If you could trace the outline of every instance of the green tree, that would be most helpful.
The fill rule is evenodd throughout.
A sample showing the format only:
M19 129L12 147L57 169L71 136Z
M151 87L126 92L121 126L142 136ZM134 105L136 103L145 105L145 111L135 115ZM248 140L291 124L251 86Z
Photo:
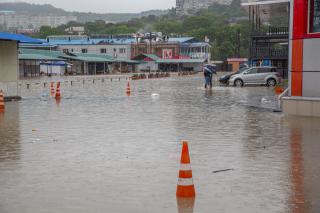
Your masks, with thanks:
M35 36L41 38L45 38L51 35L62 35L64 34L64 30L58 29L60 28L53 28L49 26L42 26L39 31L39 33Z

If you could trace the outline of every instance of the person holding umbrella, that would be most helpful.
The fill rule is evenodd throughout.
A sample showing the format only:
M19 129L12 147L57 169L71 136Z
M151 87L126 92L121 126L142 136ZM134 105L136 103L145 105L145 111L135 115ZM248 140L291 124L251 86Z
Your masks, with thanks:
M212 64L213 65L208 64L204 66L204 70L205 84L205 88L207 89L209 87L211 89L213 85L212 78L213 80L213 74L217 74L216 71L216 65Z

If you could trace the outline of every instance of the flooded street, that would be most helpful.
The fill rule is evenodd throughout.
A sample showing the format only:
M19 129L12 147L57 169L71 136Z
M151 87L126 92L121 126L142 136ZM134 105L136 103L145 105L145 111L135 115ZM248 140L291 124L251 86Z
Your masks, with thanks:
M29 90L22 84L21 94L24 100L6 104L6 113L0 116L0 213L58 213L63 212L74 213L97 212L137 213L192 212L192 209L183 208L175 196L181 149L181 140L188 140L194 180L197 196L194 202L194 213L229 212L249 213L292 212L318 212L320 208L320 154L320 119L292 117L288 117L272 111L278 104L272 88L258 87L232 88L226 87L215 87L212 92L202 90L202 76L133 81L131 98L125 95L126 81L99 80L91 82L62 83L62 98L60 104L50 97L50 89L41 85L31 85ZM215 172L219 170L228 170L223 172Z

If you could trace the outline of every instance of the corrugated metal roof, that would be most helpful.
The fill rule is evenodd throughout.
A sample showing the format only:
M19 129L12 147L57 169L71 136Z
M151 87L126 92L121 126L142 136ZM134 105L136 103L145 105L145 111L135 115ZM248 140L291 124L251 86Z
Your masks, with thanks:
M45 42L41 44L25 43L23 43L19 44L19 47L22 48L36 48L40 47L43 48L43 47L50 48L58 47L55 45L51 45Z
M99 44L118 45L126 45L136 41L134 40L136 39L88 39L82 38L84 39L69 39L71 40L65 39L49 39L48 43L51 45L95 45Z
M212 46L208 43L204 42L197 42L193 43L185 43L180 46L185 47L204 47L209 46L210 47Z
M19 54L19 59L24 60L41 60L56 61L62 61L65 59L54 57L48 56L37 54Z
M119 62L131 64L139 64L140 62L136 60L132 60L120 58L115 59L116 62Z
M20 48L19 51L21 54L33 54L42 55L50 57L60 57L66 55L63 52L59 51L42 50L34 49L26 49Z
M291 1L289 0L258 0L256 1L250 1L246 2L244 1L240 4L243 6L247 6L262 5L278 4L281 3L288 3Z
M100 54L94 54L74 53L66 54L60 51L39 50L31 49L20 49L20 54L19 58L21 59L38 60L61 60L65 59L81 61L88 62L119 62L135 64L140 62L136 61L127 59L119 58L115 58L111 56Z
M63 56L63 58L72 60L88 62L96 62L100 63L105 62L115 62L115 60L107 58L98 57L80 56L72 56L67 55Z
M170 36L169 41L170 42L175 42L184 43L190 41L194 39L194 37L181 37L171 38Z
M161 58L156 55L152 54L141 54L155 61L161 59Z
M5 40L16 41L21 43L25 43L40 44L43 42L41 41L40 40L29 37L19 34L13 34L5 32L0 32L0 40Z
M204 63L205 59L160 59L155 62L160 63L173 64L178 63Z

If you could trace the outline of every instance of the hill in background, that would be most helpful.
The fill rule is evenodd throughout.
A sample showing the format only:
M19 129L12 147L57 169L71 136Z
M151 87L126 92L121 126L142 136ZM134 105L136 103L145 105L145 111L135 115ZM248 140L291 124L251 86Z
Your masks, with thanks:
M0 11L14 11L19 14L24 14L32 16L35 15L50 15L76 16L79 22L84 23L93 21L98 20L102 20L110 22L125 22L130 20L134 18L140 18L144 16L153 15L159 16L167 14L169 10L152 10L139 13L107 13L103 14L95 13L75 12L71 12L63 10L64 9L57 8L49 4L42 4L44 5L37 4L33 4L21 2L16 3L14 2L10 3L0 3Z

